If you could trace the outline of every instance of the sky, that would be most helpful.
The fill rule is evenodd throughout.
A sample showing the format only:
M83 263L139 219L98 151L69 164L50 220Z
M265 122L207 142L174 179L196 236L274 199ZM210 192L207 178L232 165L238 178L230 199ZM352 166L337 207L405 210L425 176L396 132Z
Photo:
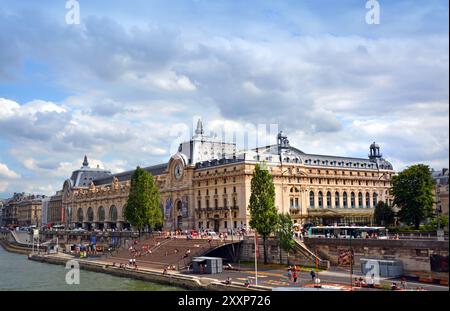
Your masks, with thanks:
M197 119L202 118L206 132L246 132L250 137L263 135L255 128L275 125L287 134L291 145L308 153L366 158L373 140L379 144L384 157L399 171L413 164L422 163L437 169L449 166L449 4L448 0L404 1L379 0L380 24L366 23L366 0L331 1L327 0L264 1L200 0L159 1L141 0L117 1L79 0L80 24L66 23L66 0L0 0L0 198L6 198L16 191L50 195L60 189L73 170L78 169L86 154L92 165L108 169L115 173L133 168L167 162L181 140L188 138ZM249 138L240 148L253 147L258 143Z

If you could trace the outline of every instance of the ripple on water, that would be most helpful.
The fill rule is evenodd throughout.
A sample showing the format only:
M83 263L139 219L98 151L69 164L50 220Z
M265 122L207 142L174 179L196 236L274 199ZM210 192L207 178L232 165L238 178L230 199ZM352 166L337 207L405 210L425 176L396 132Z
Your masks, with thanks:
M68 285L65 281L65 277L67 270L62 266L36 262L28 260L26 256L7 252L0 246L0 290L14 290L37 291L47 290L60 291L88 291L92 290L103 291L177 291L184 290L176 287L162 285L131 279L115 277L111 275L82 270L80 271L80 285Z

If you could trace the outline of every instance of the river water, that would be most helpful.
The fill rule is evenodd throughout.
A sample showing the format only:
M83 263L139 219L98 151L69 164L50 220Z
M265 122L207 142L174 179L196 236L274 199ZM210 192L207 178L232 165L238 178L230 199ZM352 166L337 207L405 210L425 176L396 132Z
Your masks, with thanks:
M121 278L105 274L82 270L80 272L80 285L69 285L65 283L65 278L67 271L64 266L36 262L28 260L26 255L23 255L7 252L0 246L0 291L15 290L34 291L32 290L42 291L46 290L51 291L90 291L94 290L103 291L158 291L183 290L179 288L125 278Z

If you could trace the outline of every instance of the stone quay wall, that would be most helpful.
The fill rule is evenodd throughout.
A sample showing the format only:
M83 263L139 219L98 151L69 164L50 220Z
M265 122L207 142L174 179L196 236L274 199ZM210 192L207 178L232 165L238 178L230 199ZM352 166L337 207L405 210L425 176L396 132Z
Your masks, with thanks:
M448 241L426 240L395 240L373 239L345 239L323 238L305 238L304 241L308 248L323 258L329 260L332 265L340 265L339 257L352 249L354 253L354 261L355 267L359 267L361 258L393 260L400 260L403 264L403 269L405 274L419 272L431 272L431 267L430 256L434 254L448 257L449 245Z

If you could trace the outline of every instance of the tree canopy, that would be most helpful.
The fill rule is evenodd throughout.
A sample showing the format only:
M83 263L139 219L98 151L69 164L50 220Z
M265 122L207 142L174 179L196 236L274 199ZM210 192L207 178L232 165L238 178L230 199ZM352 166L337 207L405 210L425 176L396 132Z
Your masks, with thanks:
M374 214L374 222L378 225L384 226L388 226L395 223L395 213L391 207L386 203L381 201L379 201L375 209Z
M394 196L394 204L400 208L398 215L401 221L409 225L413 224L417 230L421 222L432 215L432 209L434 201L433 191L434 183L428 166L421 164L411 166L392 178L392 193Z
M293 224L290 216L288 213L284 214L280 213L278 216L279 220L279 223L276 230L277 234L279 240L280 248L288 253L294 249L295 245L295 241L293 237L294 234L293 229ZM280 253L280 264L281 262L281 251Z
M155 183L152 175L148 172L139 167L137 167L131 178L130 190L127 202L125 206L124 215L127 220L140 232L147 226L153 229L163 224L163 214L160 205L160 196L159 191Z
M255 168L251 182L251 193L249 205L250 213L251 215L250 226L258 232L263 237L264 255L264 263L267 263L266 242L267 237L273 232L274 232L278 223L278 217L277 210L275 206L275 189L272 177L270 173L257 164Z

